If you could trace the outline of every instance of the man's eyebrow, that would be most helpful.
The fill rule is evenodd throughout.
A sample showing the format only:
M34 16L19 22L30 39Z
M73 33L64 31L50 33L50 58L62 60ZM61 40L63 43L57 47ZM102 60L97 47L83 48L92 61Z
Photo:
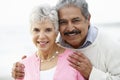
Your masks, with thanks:
M78 17L72 19L72 20L76 19L77 20L82 20Z
M58 19L61 20L66 20L64 19Z

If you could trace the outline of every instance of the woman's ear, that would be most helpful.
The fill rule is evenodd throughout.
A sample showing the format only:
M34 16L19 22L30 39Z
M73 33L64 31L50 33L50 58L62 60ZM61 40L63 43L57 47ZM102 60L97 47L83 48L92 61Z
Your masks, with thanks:
M59 42L59 39L60 35L59 30L56 37L56 42Z
M56 31L56 38L58 36L59 32L60 31Z
M90 22L91 16L91 14L89 14L88 19L89 23Z

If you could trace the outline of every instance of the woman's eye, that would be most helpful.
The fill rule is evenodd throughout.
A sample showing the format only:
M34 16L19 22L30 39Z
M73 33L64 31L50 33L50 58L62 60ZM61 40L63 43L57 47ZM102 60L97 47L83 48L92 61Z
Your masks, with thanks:
M47 28L46 31L47 32L51 32L53 30L51 28Z
M41 31L37 28L34 28L33 31L34 32L38 32Z

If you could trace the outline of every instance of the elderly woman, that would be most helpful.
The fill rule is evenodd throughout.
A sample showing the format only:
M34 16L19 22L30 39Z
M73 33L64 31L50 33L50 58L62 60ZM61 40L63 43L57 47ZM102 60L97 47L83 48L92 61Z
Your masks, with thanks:
M58 18L56 10L53 9L49 7L42 6L35 8L31 15L30 21L31 25L31 30L32 38L33 42L37 48L37 51L32 55L22 60L21 63L25 65L25 66L24 70L25 74L23 79L15 79L18 80L84 80L84 79L77 70L73 69L69 64L68 60L67 59L68 56L73 53L71 50L60 47L56 42L56 38L58 33ZM15 75L17 76L16 73Z

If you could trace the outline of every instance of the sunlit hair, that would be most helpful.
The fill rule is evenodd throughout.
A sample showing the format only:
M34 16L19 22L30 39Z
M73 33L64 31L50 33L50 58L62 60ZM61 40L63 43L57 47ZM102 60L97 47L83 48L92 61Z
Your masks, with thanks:
M42 6L38 6L34 8L33 9L33 10L30 16L30 23L31 25L39 21L42 22L43 22L47 19L51 21L53 24L55 28L56 32L58 32L58 16L57 11L53 8L47 5L40 5Z
M90 14L88 9L88 5L86 1L84 0L59 0L56 6L57 11L60 11L58 10L67 6L74 6L80 8L81 11L83 16L86 18L84 19L88 19Z

